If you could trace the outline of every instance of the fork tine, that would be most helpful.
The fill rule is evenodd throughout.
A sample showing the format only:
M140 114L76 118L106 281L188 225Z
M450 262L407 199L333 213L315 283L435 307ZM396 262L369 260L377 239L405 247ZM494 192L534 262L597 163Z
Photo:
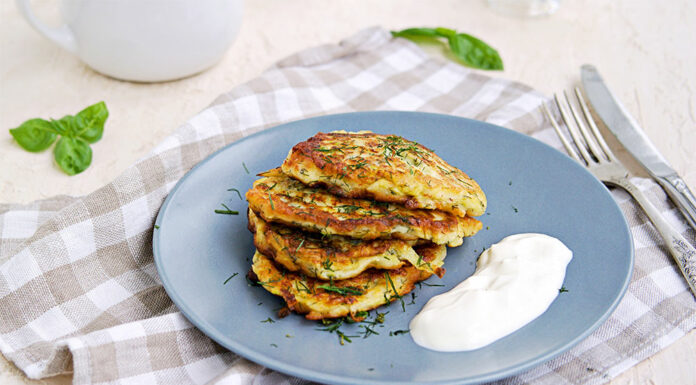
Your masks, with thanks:
M609 159L604 154L597 144L596 136L593 137L592 133L588 130L587 125L580 116L576 109L570 101L567 95L564 90L564 95L568 104L570 110L577 125L578 129L582 135L588 147L589 151L596 159L596 160L601 162L604 158ZM586 114L585 119L589 122L590 120Z
M588 121L591 130L594 136L602 150L604 154L608 160L615 160L614 155L605 141L592 117L592 116L579 88L577 86L575 89L575 93L580 105L583 112L584 118Z
M557 94L554 94L554 98L556 102L558 108L561 114L562 119L568 130L580 154L585 161L587 165L594 163L594 160L589 153L588 153L582 140L578 134L576 128L569 117L559 98ZM569 101L564 91L564 94L567 105L570 105Z
M581 163L584 162L577 156L576 151L568 140L566 136L562 131L548 108L545 103L542 103L542 109L548 119L551 123L557 135L571 158L572 158Z

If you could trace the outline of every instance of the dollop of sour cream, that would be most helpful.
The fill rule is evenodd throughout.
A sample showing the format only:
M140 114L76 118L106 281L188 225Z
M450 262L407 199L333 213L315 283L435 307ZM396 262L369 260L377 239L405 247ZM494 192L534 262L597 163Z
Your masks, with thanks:
M410 321L410 334L417 344L429 349L448 352L474 350L487 345L519 329L545 312L559 293L563 283L567 266L572 258L572 252L560 240L547 235L530 233L508 236L482 253L478 260L475 273L449 291L431 298L419 313Z

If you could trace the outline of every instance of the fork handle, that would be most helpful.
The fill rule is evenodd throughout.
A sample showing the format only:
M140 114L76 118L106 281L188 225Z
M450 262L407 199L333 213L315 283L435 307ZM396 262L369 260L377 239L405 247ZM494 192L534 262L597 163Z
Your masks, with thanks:
M620 179L612 180L613 184L619 185L635 198L662 237L670 253L681 271L689 286L693 295L696 297L696 249L667 222L659 211L635 185L626 179Z

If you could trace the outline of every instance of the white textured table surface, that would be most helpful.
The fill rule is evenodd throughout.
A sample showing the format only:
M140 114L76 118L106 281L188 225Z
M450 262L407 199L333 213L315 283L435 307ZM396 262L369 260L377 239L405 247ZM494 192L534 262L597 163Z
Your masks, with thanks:
M656 146L692 188L696 189L696 14L696 3L688 0L675 0L668 2L620 0L612 1L564 1L555 16L538 19L516 19L497 15L489 10L483 0L442 0L432 1L390 0L378 1L363 0L332 2L321 0L256 0L247 2L242 28L236 42L220 63L206 72L180 81L158 84L137 84L113 80L95 73L78 60L39 35L21 18L12 0L0 0L0 202L27 202L59 194L80 195L86 194L109 182L187 119L202 109L218 95L257 75L275 61L297 50L323 43L334 42L365 27L379 25L394 29L417 26L444 26L459 29L480 37L498 49L504 59L506 71L489 74L521 81L549 95L577 84L580 64L593 63L598 67L612 89L645 130ZM75 112L99 100L106 100L110 113L103 139L93 146L94 158L90 168L78 176L68 177L53 164L51 151L35 154L22 151L5 131L33 117L58 117ZM696 330L689 335L615 379L611 384L696 384ZM0 359L0 384L33 384L7 361ZM33 2L37 12L43 20L58 22L57 2L42 0ZM36 383L65 384L70 382L70 375L64 375Z

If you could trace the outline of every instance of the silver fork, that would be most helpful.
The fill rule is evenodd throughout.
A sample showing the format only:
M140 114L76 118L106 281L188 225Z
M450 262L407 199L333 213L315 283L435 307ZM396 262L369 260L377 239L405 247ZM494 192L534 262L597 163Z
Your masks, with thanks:
M554 98L562 118L575 145L573 146L561 129L544 103L542 108L570 156L583 165L598 179L607 185L622 187L638 202L663 239L670 253L676 262L687 282L693 295L696 296L696 249L673 228L668 223L653 204L647 198L628 178L629 174L627 170L613 154L600 133L591 115L579 88L574 89L583 117L578 112L564 91L564 102L555 94ZM572 121L567 111L570 110Z

